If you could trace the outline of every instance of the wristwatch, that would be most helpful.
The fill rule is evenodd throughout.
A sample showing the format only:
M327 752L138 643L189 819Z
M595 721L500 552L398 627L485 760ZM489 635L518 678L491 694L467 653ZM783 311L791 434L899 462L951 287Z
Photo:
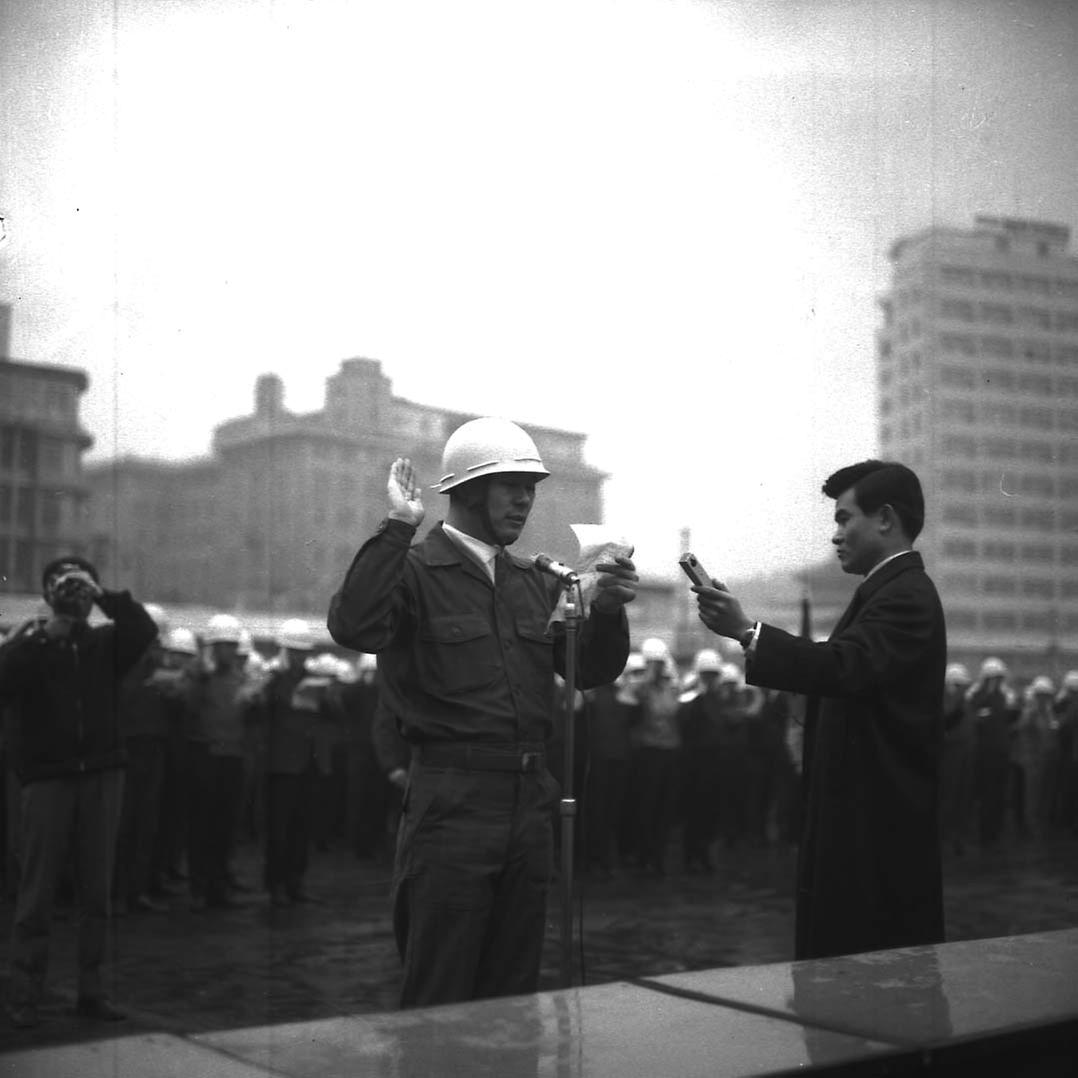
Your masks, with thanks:
M759 631L760 623L756 622L751 627L741 634L738 640L742 648L747 650L753 643Z

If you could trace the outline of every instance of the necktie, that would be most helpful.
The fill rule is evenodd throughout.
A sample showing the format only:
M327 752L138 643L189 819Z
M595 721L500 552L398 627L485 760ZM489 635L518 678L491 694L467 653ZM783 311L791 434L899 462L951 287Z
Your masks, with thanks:
M498 552L494 559L494 580L496 590L502 590L506 584L508 577L508 557L504 549Z

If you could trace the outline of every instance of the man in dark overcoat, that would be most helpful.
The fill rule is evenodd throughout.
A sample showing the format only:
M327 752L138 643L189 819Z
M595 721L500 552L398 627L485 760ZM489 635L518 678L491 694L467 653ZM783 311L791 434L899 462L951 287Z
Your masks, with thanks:
M844 571L865 577L827 642L816 643L751 620L721 583L696 588L701 619L714 632L740 641L746 652L748 680L755 685L807 694L803 764L805 802L797 881L796 958L803 959L938 942L944 938L938 809L946 642L944 618L937 592L912 546L924 523L924 499L917 475L902 464L872 460L841 469L828 478L822 491L836 501L834 544Z

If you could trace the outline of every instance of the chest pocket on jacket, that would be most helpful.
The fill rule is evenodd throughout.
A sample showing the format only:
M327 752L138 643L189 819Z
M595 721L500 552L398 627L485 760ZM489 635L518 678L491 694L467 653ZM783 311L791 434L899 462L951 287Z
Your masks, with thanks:
M423 689L435 695L460 693L488 685L499 676L500 661L496 642L491 627L483 616L462 614L430 617L421 634L421 668L424 682Z

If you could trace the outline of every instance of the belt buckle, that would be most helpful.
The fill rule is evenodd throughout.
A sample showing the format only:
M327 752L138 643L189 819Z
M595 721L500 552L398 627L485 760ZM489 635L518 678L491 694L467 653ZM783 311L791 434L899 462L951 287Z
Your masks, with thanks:
M522 773L529 773L537 771L540 765L541 756L541 752L524 752L521 756L521 765L520 769Z

